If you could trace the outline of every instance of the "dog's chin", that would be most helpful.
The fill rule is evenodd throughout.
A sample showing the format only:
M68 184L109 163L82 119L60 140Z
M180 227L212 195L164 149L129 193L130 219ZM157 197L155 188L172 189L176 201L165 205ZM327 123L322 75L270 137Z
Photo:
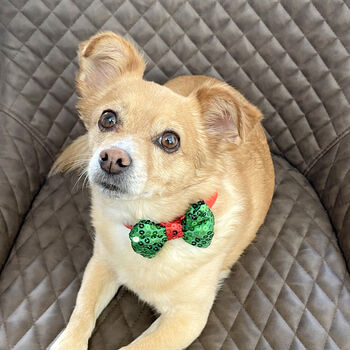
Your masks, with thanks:
M150 197L150 193L146 192L138 194L131 191L128 191L125 187L115 184L107 182L101 181L98 182L94 181L90 181L91 185L93 185L99 192L101 194L107 198L110 199L116 199L131 200L144 199Z

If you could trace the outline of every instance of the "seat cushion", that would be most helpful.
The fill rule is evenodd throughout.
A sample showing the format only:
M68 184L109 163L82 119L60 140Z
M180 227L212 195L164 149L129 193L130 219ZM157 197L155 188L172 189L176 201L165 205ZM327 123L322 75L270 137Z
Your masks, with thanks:
M208 323L201 335L188 349L194 350L239 349L343 349L350 344L350 279L328 217L316 194L306 179L284 159L274 156L274 163L276 171L276 190L269 213L255 240L232 268L232 272L221 288L209 317ZM37 197L24 223L14 248L1 276L0 285L0 349L29 350L45 349L66 324L72 311L84 268L91 254L92 244L92 229L89 224L89 196L87 190L81 190L76 177L66 176L57 176L48 180ZM156 317L148 306L138 300L136 296L122 288L99 318L88 349L114 350L130 342L149 326Z

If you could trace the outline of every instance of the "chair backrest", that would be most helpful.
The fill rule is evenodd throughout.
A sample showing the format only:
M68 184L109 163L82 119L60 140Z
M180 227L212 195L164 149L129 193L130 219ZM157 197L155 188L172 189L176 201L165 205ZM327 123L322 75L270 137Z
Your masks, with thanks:
M53 1L16 1L16 7L9 0L1 4L2 42L1 49L3 56L1 72L1 102L7 110L23 119L37 130L55 154L67 139L75 136L83 130L77 124L75 108L74 79L77 68L76 53L78 43L100 30L109 29L132 38L145 54L148 61L146 78L160 82L181 74L204 74L214 76L226 81L238 89L262 110L265 116L264 125L268 134L272 151L280 153L305 173L332 142L350 127L350 78L349 41L345 36L349 22L350 10L346 2L338 0L295 1L243 0L138 1L71 0Z

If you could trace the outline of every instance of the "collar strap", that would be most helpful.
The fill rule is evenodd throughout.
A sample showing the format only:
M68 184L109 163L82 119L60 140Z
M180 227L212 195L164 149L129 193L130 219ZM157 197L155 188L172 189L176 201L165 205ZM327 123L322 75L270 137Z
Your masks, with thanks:
M178 238L183 237L182 225L181 222L185 216L185 215L182 216L172 221L166 222L161 222L160 225L164 226L166 229L167 239L169 240ZM203 201L208 205L208 207L211 209L217 200L218 194L217 192L214 192L210 197ZM130 229L131 229L135 226L131 225L124 224L124 226Z

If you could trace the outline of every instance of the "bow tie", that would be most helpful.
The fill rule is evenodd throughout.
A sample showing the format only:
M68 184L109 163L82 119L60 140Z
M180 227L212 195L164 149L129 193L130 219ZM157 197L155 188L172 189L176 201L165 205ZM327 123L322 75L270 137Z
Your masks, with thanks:
M141 220L133 226L124 225L131 229L129 236L133 250L144 257L149 258L153 258L168 240L179 238L183 238L185 242L204 249L210 245L214 232L214 216L210 208L213 206L217 198L217 193L214 193L211 197L204 201L202 200L192 204L183 216L166 223L155 223L149 220Z

